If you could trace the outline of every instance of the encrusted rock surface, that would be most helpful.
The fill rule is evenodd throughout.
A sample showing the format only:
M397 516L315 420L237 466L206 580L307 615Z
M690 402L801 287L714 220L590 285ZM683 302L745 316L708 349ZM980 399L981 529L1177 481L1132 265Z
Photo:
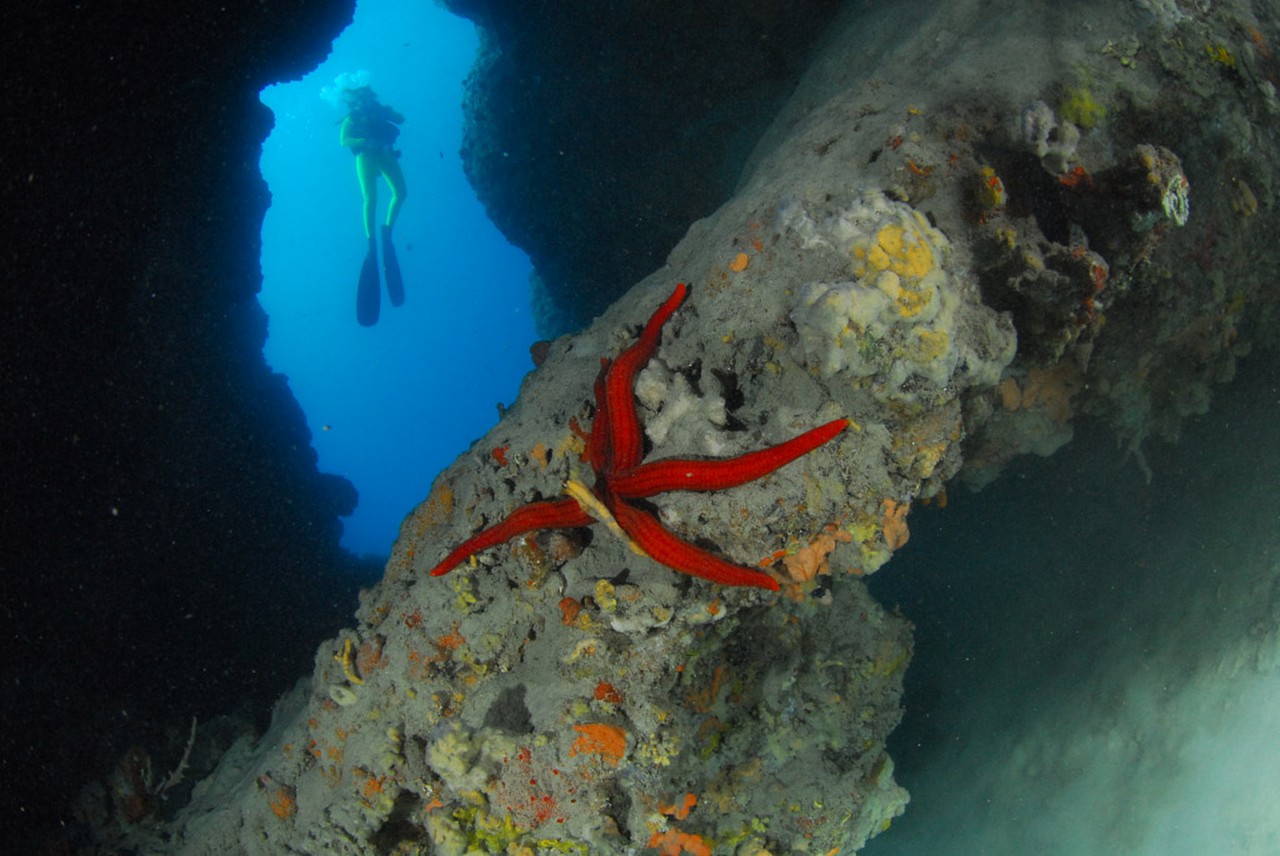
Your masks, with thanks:
M894 723L911 644L907 624L872 603L862 581L905 543L911 502L944 499L946 482L962 471L978 484L1018 453L1056 448L1081 410L1105 415L1137 454L1148 434L1175 435L1180 419L1205 405L1209 383L1225 379L1250 337L1275 329L1275 294L1263 288L1276 256L1259 224L1272 223L1273 133L1274 92L1271 56L1240 42L1253 26L1263 43L1276 36L1274 19L1255 20L1244 5L1218 10L1213 19L1161 16L1154 6L1094 3L1048 14L1046 4L1010 4L1010 29L996 29L975 3L919 4L918 16L848 14L756 151L736 195L712 216L693 225L665 263L580 334L557 340L502 422L443 474L404 525L383 582L366 593L356 626L319 650L315 672L281 708L270 734L233 752L168 831L169 846L191 853L274 847L309 852L704 852L753 853L855 851L906 805L883 744ZM606 530L528 537L487 552L443 579L425 575L448 549L528 500L559 495L567 477L586 472L572 418L585 425L601 358L617 356L678 279L693 287L636 387L653 457L739 454L842 415L857 427L768 477L724 493L659 496L654 502L670 529L777 575L781 593L725 589L677 574L633 553ZM1177 121L1211 105L1222 122ZM1221 258L1215 246L1258 249Z

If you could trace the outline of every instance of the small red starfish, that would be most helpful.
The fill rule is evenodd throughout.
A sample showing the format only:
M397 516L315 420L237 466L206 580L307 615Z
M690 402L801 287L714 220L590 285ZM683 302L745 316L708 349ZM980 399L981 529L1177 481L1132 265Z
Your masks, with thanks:
M713 491L738 486L762 477L833 439L850 424L848 419L837 419L783 443L732 458L711 460L667 459L642 463L642 433L632 393L635 374L650 361L660 341L662 328L689 293L686 284L680 283L667 301L650 318L638 340L611 363L605 359L595 385L596 414L586 444L586 458L596 475L596 483L590 489L571 479L567 487L569 498L539 501L522 506L499 523L476 534L453 550L430 572L433 577L445 574L471 555L525 533L540 529L585 527L600 520L627 537L634 549L675 570L723 584L778 590L779 584L766 573L727 561L680 538L665 528L653 513L631 502L668 491Z

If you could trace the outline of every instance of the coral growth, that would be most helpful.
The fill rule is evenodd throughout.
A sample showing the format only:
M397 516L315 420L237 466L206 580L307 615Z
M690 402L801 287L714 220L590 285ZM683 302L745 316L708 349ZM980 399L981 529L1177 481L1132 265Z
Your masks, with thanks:
M948 239L919 212L877 194L869 194L850 207L817 222L801 208L791 208L785 216L788 227L798 233L802 242L849 249L849 281L806 283L799 292L799 306L791 313L799 336L798 351L800 359L823 379L839 375L871 389L878 399L913 405L934 405L954 395L955 386L993 383L1013 355L1014 341L1011 330L977 303L962 273L955 269Z

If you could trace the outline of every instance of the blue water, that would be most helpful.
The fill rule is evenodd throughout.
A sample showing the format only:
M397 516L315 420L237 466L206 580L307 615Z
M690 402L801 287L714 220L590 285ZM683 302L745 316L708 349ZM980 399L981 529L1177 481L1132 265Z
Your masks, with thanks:
M521 378L532 366L527 347L536 339L529 309L528 257L508 244L491 224L463 176L460 158L462 84L479 43L473 25L421 0L362 0L352 25L336 40L328 60L301 81L268 87L260 97L276 116L276 126L263 148L261 167L273 197L263 227L261 304L270 317L265 356L272 369L284 374L306 414L321 470L349 477L360 493L359 506L345 522L342 544L356 553L388 555L402 518L427 494L433 477L498 419L497 403L512 403ZM394 233L408 294L404 306L392 308L384 297L378 325L362 329L355 320L355 286L366 246L353 155L337 144L341 112L319 95L340 73L367 70L379 99L407 116L399 141L409 194ZM384 215L390 189L379 184L379 223Z

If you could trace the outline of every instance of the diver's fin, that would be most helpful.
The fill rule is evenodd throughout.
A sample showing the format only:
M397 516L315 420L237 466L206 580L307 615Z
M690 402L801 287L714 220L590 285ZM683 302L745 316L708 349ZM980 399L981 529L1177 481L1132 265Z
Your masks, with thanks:
M362 326L372 326L378 321L380 310L380 289L375 238L370 237L368 244L368 250L362 266L358 285L356 310L358 323Z
M392 239L390 227L382 226L382 248L383 264L389 300L392 306L399 306L403 304L405 297L403 281Z

